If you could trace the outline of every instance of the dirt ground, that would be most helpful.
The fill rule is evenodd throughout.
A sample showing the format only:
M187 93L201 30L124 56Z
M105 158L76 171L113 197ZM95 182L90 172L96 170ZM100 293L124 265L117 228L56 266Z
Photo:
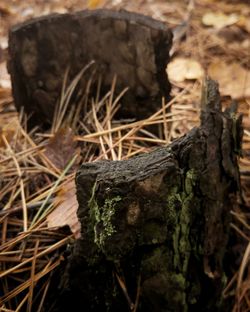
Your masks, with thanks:
M8 30L14 25L29 19L52 13L62 13L73 12L85 9L110 8L115 10L122 9L142 13L164 22L171 28L174 34L174 43L171 52L171 60L167 69L168 74L172 87L172 96L174 97L188 88L187 92L172 105L172 112L182 117L171 121L171 131L166 142L161 138L155 141L155 145L166 143L188 132L191 128L199 123L199 108L201 87L204 76L208 75L219 82L223 104L226 108L233 99L239 103L239 110L243 115L244 134L242 150L242 156L239 160L244 203L236 208L232 207L232 228L242 240L245 247L239 249L239 261L236 265L235 274L225 290L224 296L231 296L235 298L234 311L250 311L250 272L249 268L250 246L250 122L250 0L226 0L222 1L210 0L168 0L138 0L134 1L118 0L49 0L0 0L0 149L0 171L4 178L0 185L0 199L3 203L0 207L6 209L20 206L23 199L7 188L13 187L8 178L13 174L4 162L13 154L8 154L10 147L3 137L10 141L15 131L17 117L11 93L11 83L6 67L8 56ZM0 215L3 245L8 243L8 225L12 230L13 220L10 226L4 220L4 215ZM5 266L10 268L6 253L0 254L0 260L3 264L1 268L3 273ZM143 150L140 144L134 146L129 156ZM25 281L21 280L17 287L18 293L24 290ZM15 172L13 176L16 180L15 188L20 183L20 175ZM26 300L31 312L32 300L28 300L32 286L29 291ZM2 311L11 311L7 303L2 307ZM23 220L15 220L15 226L20 226ZM38 185L42 182L38 179L34 182L33 174L31 180ZM33 252L38 252L38 247L33 246ZM54 177L58 177L60 171L55 171ZM21 186L21 190L25 189L25 180ZM64 196L62 191L60 198L66 200ZM5 288L8 294L8 286L6 281ZM45 179L49 186L52 182ZM59 245L65 243L62 238ZM11 299L15 295L10 291ZM127 153L123 158L129 158ZM59 134L58 140L63 139ZM47 287L45 282L43 290ZM70 139L72 134L67 134Z

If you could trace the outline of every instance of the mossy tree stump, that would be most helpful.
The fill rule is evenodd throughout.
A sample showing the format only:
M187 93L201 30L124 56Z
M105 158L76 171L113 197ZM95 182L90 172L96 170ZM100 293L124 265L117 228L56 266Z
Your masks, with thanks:
M67 302L75 302L87 311L226 311L222 296L222 290L227 280L225 269L225 256L229 234L230 208L239 188L239 174L237 162L237 156L240 146L242 133L241 118L236 119L236 113L233 108L222 113L217 83L208 80L204 89L202 103L201 126L192 130L186 135L175 141L170 145L125 161L104 161L83 164L76 177L77 193L79 204L78 216L81 223L81 239L76 241L64 280L63 307L67 310Z

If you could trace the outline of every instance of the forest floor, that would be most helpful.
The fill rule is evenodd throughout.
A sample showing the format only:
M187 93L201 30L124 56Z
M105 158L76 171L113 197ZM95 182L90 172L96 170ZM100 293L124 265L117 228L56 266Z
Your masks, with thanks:
M0 0L0 178L0 275L1 279L0 292L0 311L32 311L36 305L36 311L43 311L43 303L49 291L51 275L60 265L63 260L63 253L68 243L79 236L79 226L76 216L77 202L75 196L74 174L79 163L103 159L122 160L170 142L186 133L195 126L199 125L200 97L203 77L207 75L219 82L223 106L227 107L233 99L239 103L239 112L243 114L244 133L242 151L242 156L239 160L243 196L245 203L230 208L232 215L231 231L235 231L243 243L238 247L239 261L235 265L235 273L224 291L224 297L235 297L234 311L250 311L250 272L249 268L250 248L250 2L246 0L217 1L213 0L168 1L160 0L139 0L135 1L117 0L104 1L98 0L87 1L79 0L28 0L24 1ZM11 26L29 19L54 12L64 13L87 9L103 8L124 9L145 14L165 22L174 32L174 42L167 71L172 87L172 101L164 106L160 112L143 121L132 121L122 125L111 119L115 108L111 100L107 104L102 101L98 102L99 111L93 108L88 114L84 131L73 125L69 127L59 121L50 132L42 133L27 132L25 124L25 116L16 112L12 97L10 78L6 68L8 56L8 31ZM149 133L146 127L153 122L159 123L159 134ZM166 112L166 106L171 106L171 113ZM64 225L69 225L71 232L65 230ZM66 100L67 89L61 100Z

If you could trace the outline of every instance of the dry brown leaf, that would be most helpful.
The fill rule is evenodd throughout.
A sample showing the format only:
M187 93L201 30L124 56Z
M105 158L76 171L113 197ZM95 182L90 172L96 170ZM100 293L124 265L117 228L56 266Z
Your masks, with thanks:
M240 16L240 18L238 22L237 23L238 27L239 26L249 33L250 33L250 19L245 16Z
M173 61L168 64L167 70L168 76L171 81L179 82L183 82L185 80L191 80L203 78L204 72L200 64L200 63L195 60L187 58L175 58Z
M11 90L9 89L3 88L2 89L0 85L0 147L6 147L5 142L4 144L3 136L6 138L9 143L12 139L15 134L16 134L17 130L20 126L17 114L14 110L14 108L12 105L12 99Z
M6 36L0 36L0 47L3 51L4 50L8 48L8 37Z
M0 112L3 112L5 108L5 106L9 103L13 102L12 94L10 89L8 89L0 87Z
M6 1L6 5L5 3L0 3L0 17L1 15L4 16L12 15L13 13L12 9L10 7Z
M88 0L87 7L90 9L94 9L101 5L102 5L103 1L104 0Z
M0 116L0 148L5 148L6 146L3 136L10 143L13 137L16 133L16 131L19 125L17 124L18 120L17 118L8 118L9 120L4 116ZM12 122L9 122L10 121Z
M212 26L215 28L222 28L227 26L232 25L238 22L239 18L239 16L238 15L234 13L227 15L221 12L209 12L205 14L204 14L202 18L202 23L207 26Z
M69 181L62 185L60 190L57 194L55 201L55 208L47 217L48 227L60 227L68 225L76 238L80 238L80 224L77 215L78 204L76 196L76 191L75 180Z
M243 41L241 45L243 49L250 49L250 39L247 39Z
M0 62L0 87L4 88L9 89L11 88L11 84L10 77L7 71L6 64L6 62L2 62L1 64Z
M71 128L67 127L68 128L64 127L65 128L60 128L50 140L46 148L45 154L54 165L59 169L64 169L71 159L72 159L76 152L76 143L74 140L74 134Z
M221 60L217 60L211 64L208 69L208 75L213 79L219 81L220 90L221 94L225 96L230 96L234 99L237 99L250 97L250 71L245 69L238 63L228 64Z

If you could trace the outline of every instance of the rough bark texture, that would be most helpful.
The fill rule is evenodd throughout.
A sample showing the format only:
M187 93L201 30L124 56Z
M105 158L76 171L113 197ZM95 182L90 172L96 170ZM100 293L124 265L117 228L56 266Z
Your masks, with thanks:
M125 161L102 161L94 163L83 164L76 177L77 193L79 204L78 216L81 223L82 238L77 240L73 249L64 283L63 303L60 311L67 311L67 302L74 303L88 311L132 311L135 305L138 311L227 311L222 299L222 290L227 280L225 268L226 262L225 254L229 235L230 208L236 192L239 188L239 176L237 157L242 137L241 118L237 119L234 108L225 112L221 112L220 98L217 84L209 79L204 88L202 103L201 126L192 130L186 135L175 141L170 145Z
M87 81L95 70L97 74L93 77L94 81L102 74L102 92L110 91L115 73L117 77L116 92L121 92L124 88L129 87L129 89L124 97L122 111L123 116L136 117L147 116L161 106L161 96L169 97L170 86L166 73L166 67L172 42L172 34L165 24L148 17L139 14L122 11L118 12L106 10L98 10L94 11L84 11L72 14L56 14L47 16L18 25L11 29L9 36L9 46L10 60L8 66L11 77L16 108L20 110L22 106L28 114L32 114L31 125L43 122L51 122L56 104L60 97L64 75L67 67L70 67L69 78L73 79L88 63L95 60L95 65L91 66L83 76L81 87L85 89ZM92 95L96 96L96 87L92 91Z

